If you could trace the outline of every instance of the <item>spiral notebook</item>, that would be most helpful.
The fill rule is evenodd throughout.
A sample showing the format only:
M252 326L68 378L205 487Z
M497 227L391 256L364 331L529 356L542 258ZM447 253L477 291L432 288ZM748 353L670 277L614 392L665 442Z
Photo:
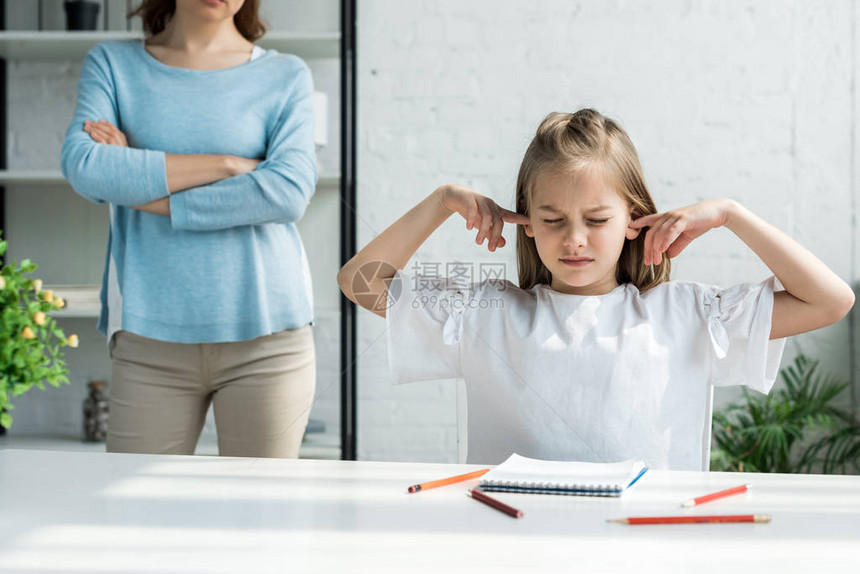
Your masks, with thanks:
M493 469L482 477L479 487L484 491L571 495L606 497L618 497L644 474L647 469L641 460L632 460L610 463L567 462L538 460L512 454L507 460Z

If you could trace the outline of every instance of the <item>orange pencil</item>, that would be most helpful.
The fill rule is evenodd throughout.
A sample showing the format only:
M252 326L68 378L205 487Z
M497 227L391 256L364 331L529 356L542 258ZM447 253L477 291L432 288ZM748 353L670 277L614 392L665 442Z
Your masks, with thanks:
M420 491L439 487L480 477L487 473L491 469L483 469L480 470L448 478L436 480L424 483L413 485L407 488L409 493L416 493Z
M721 515L699 516L666 516L644 517L630 517L626 518L609 520L611 522L634 525L667 524L712 523L767 523L771 521L771 516L766 514L750 514L746 515Z
M725 497L746 492L751 488L752 484L747 484L705 495L685 501L681 506L684 507L691 507L714 500Z

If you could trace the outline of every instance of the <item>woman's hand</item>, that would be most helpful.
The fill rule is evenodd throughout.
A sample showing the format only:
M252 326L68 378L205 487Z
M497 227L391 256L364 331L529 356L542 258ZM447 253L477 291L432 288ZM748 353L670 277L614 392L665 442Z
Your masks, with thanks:
M171 214L170 209L169 197L164 197L145 204L134 206L130 206L134 209L153 214L168 216Z
M645 238L643 264L660 264L664 251L672 259L683 251L692 241L711 229L727 225L730 200L720 199L703 201L686 207L661 213L643 216L631 222L630 227L635 229L648 228Z
M229 155L217 155L209 154L189 155L167 154L165 159L168 191L172 193L215 182L230 177L240 175L254 171L261 162L260 160ZM96 143L129 147L125 134L107 120L90 121L86 120L83 128ZM165 197L142 205L130 206L134 209L154 214L170 216L169 198Z
M92 139L98 143L128 147L127 137L118 128L106 120L90 121L84 121L84 130L89 134Z
M239 156L227 156L227 162L229 173L230 171L231 176L236 176L251 172L255 170L262 160L241 157Z
M470 188L454 184L441 187L441 201L444 207L453 212L460 214L466 221L466 226L468 230L477 229L476 243L480 245L488 238L488 248L493 253L496 248L505 247L506 241L502 234L504 222L525 225L530 222L529 217L505 209L499 206L492 200L479 194Z
M98 143L128 147L127 137L118 128L106 120L92 121L84 121L84 130L89 134L92 139ZM130 206L131 208L149 213L170 216L169 199L165 197L142 205Z

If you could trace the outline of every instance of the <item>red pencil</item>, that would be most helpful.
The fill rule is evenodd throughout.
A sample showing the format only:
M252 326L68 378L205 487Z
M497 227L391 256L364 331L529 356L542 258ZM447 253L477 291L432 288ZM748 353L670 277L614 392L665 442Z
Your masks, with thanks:
M611 522L634 525L669 524L710 523L766 523L770 522L772 516L765 514L750 514L746 515L721 515L699 516L666 516L644 517L630 517L626 518L609 520Z
M523 515L522 511L512 507L498 500L487 495L478 489L466 490L467 497L468 496L500 511L514 518L521 518Z
M717 492L701 496L700 497L688 500L682 503L681 507L690 507L725 497L746 492L752 487L751 483L739 486Z

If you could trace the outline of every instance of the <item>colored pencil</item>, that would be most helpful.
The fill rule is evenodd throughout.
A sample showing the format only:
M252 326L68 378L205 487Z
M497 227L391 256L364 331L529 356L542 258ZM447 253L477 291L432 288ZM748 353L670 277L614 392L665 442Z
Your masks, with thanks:
M771 521L771 516L766 514L749 514L745 515L721 515L699 516L665 516L643 517L630 517L626 518L609 520L611 522L634 525L669 524L712 523L767 523Z
M479 501L514 518L521 518L523 515L522 511L512 507L498 500L487 495L479 489L466 490L467 496Z
M431 481L424 483L413 485L407 488L409 493L415 493L426 490L481 477L491 469L483 469L477 471L442 479Z
M649 470L648 467L644 467L632 481L628 484L627 488L630 488L634 484Z
M701 496L700 497L688 500L682 503L681 507L691 507L718 499L746 492L752 487L751 483L739 486L717 492Z

